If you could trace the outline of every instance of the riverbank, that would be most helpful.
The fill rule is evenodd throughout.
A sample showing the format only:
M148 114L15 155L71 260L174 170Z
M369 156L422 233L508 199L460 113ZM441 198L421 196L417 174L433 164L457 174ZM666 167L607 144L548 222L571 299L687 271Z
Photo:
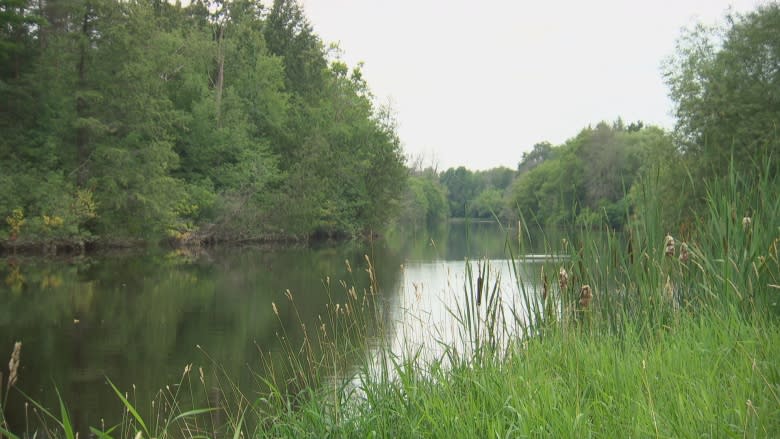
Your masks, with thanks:
M16 255L37 256L80 255L116 250L125 250L158 247L174 249L181 248L211 248L216 246L229 245L237 246L252 245L282 246L315 245L325 244L331 242L342 242L351 238L344 236L326 236L314 235L310 237L269 233L261 236L225 238L220 238L213 236L189 236L147 240L138 238L43 239L39 238L11 240L0 240L0 257ZM378 239L379 235L374 233L360 238L365 240Z
M102 437L153 437L218 437L239 434L249 437L466 437L515 436L570 437L615 435L635 437L780 437L780 346L780 233L775 220L780 217L777 183L764 180L761 187L714 187L707 208L697 219L695 228L675 236L659 227L664 205L646 205L640 210L649 214L633 223L627 237L608 231L597 235L587 231L550 243L544 254L562 255L513 274L513 287L497 288L498 280L489 277L488 260L464 264L462 282L449 285L450 310L460 324L450 329L460 338L452 344L432 332L428 338L442 350L431 359L424 345L409 344L400 354L382 334L395 334L385 328L398 324L387 306L381 281L390 277L376 270L375 261L368 257L348 262L346 280L320 279L328 303L314 311L294 287L272 301L252 304L247 322L271 324L290 316L299 319L295 335L278 325L279 349L257 352L262 370L253 370L254 388L239 388L236 370L227 370L215 362L212 371L185 366L179 384L172 384L149 401L128 399L131 386L105 387L128 415L116 427L91 424ZM27 431L67 432L68 410L51 410ZM149 293L148 303L158 305L163 295ZM247 306L237 306L221 317L229 319ZM515 300L519 307L505 312L502 304ZM294 257L286 265L312 263ZM279 276L271 271L262 283ZM146 319L138 327L164 318ZM200 283L206 292L217 286ZM167 279L177 284L189 277ZM318 317L306 321L304 311ZM402 301L396 308L415 306ZM216 303L204 294L204 304ZM156 329L149 338L160 338Z

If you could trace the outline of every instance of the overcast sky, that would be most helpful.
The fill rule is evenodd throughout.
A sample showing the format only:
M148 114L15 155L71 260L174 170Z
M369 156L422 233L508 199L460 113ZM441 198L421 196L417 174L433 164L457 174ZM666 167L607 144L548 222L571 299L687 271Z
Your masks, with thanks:
M674 53L675 42L682 28L699 22L719 23L729 7L738 13L753 10L762 0L667 0L645 1L609 0L479 0L301 0L315 31L327 43L338 42L348 65L365 62L364 75L380 103L390 102L399 122L399 133L407 156L423 156L426 164L438 165L439 170L462 165L474 170L501 166L515 168L523 153L542 140L558 144L576 135L584 126L621 117L627 122L638 121L673 128L672 106L661 73L662 60Z

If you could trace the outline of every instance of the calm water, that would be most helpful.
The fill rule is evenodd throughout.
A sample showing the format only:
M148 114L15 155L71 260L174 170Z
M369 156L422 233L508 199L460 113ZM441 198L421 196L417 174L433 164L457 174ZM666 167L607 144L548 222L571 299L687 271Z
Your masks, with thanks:
M280 351L280 332L292 340L302 337L299 319L314 328L327 303L345 300L343 288L325 288L329 278L332 286L342 280L360 291L368 288L364 255L369 255L375 267L387 318L385 340L389 340L397 354L420 345L435 351L435 346L425 344L434 338L454 343L456 327L449 311L462 298L466 257L491 259L492 279L500 278L505 291L516 291L504 245L515 236L492 224L452 225L432 233L399 233L371 244L349 244L311 248L288 248L234 247L206 249L195 253L159 249L61 258L6 257L0 260L0 359L4 376L14 341L23 341L19 388L52 409L57 407L55 387L61 392L79 429L115 422L122 406L105 380L108 376L144 412L157 391L180 381L185 366L203 367L207 376L217 363L250 396L257 377L253 374L262 369L260 352ZM13 422L23 422L23 398L12 391L5 414ZM519 272L531 285L539 274L534 262L519 263ZM294 296L297 310L292 308L284 295L288 288ZM278 305L279 318L273 313L272 302ZM350 274L345 261L356 269Z

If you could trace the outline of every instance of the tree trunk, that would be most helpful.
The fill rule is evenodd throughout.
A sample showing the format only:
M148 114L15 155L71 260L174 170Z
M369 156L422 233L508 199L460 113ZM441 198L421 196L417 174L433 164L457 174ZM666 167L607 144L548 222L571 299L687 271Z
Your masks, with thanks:
M86 186L88 175L88 169L87 162L89 155L87 150L89 138L88 128L82 124L79 124L76 134L76 151L78 167L77 176L77 185L82 188ZM86 87L86 60L89 43L89 5L88 4L84 13L82 26L83 40L80 45L80 50L78 64L78 90L84 90ZM83 95L76 96L76 118L80 119L86 116L88 105Z
M217 44L217 60L218 66L217 77L215 85L216 97L216 114L217 128L221 127L221 103L224 84L224 49L223 45L224 29L224 25L220 24L218 29Z

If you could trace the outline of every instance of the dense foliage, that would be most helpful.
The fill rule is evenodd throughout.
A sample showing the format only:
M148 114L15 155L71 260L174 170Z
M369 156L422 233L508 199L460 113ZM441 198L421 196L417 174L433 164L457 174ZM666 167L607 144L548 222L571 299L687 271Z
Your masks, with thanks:
M619 120L611 125L602 122L596 126L583 129L578 135L559 146L544 145L544 155L537 154L539 144L519 165L520 173L506 193L507 208L506 215L515 218L519 217L530 223L544 225L591 225L604 220L615 229L624 226L631 211L630 189L638 178L673 152L672 137L659 128L631 124L627 127Z
M53 2L6 0L0 2L0 189L0 217L24 221L14 229L9 220L0 225L1 239L146 238L167 234L180 239L209 238L236 239L267 236L353 235L382 227L398 206L407 173L390 111L376 107L359 67L351 69L339 59L337 49L324 47L295 0L276 0L269 9L256 1L197 1L185 6L152 0L72 0Z
M437 172L430 167L423 170L412 169L407 188L401 204L401 213L399 221L401 227L408 228L415 230L419 228L432 228L444 222L449 216L447 190L439 181Z
M493 219L501 210L503 206L502 195L511 182L515 175L514 171L508 168L500 167L482 171L472 171L462 167L448 169L440 175L440 181L446 187L448 192L449 212L452 217L462 218L467 216L472 218Z

